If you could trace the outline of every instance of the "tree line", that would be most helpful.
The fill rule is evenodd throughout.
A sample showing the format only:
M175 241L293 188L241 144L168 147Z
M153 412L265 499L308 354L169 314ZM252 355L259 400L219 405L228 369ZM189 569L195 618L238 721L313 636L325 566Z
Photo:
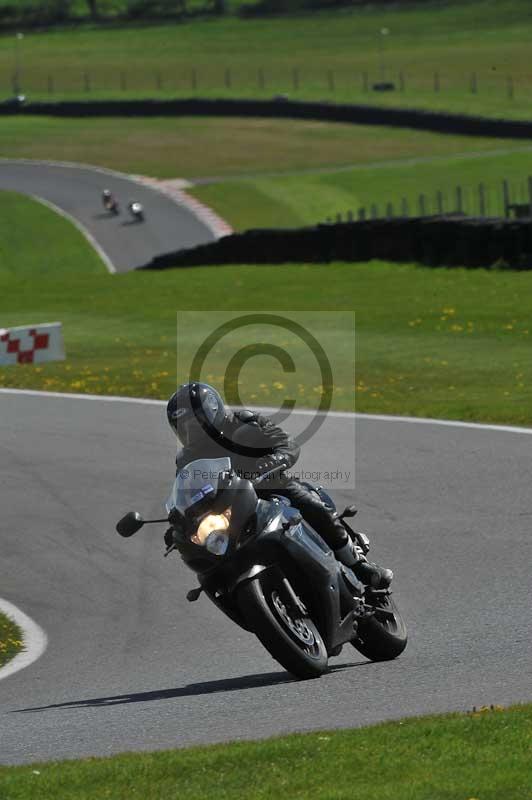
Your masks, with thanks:
M87 21L98 22L128 20L143 18L151 19L180 18L189 14L208 13L226 13L226 0L9 0L0 0L0 26L4 28L17 25L29 27L36 25L49 25L74 21Z
M50 25L75 21L86 21L99 22L144 19L175 19L212 14L235 13L242 16L281 15L288 13L301 12L350 6L381 5L392 3L399 5L413 4L417 0L350 0L0 0L0 29L18 26Z

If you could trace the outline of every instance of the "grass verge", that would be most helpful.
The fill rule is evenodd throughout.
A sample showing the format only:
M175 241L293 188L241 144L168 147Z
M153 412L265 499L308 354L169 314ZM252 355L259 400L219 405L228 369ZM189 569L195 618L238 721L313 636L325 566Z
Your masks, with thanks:
M68 361L0 368L1 386L164 398L172 392L176 381L176 310L220 310L220 298L230 296L231 310L244 312L250 309L356 311L356 386L346 382L336 396L336 408L353 408L353 389L357 410L524 424L532 424L532 371L530 359L532 274L460 269L435 269L377 262L357 264L209 267L153 273L132 273L120 275L47 276L45 280L7 278L0 273L0 314L4 326L60 319L63 323ZM284 374L259 360L255 369L242 374L242 402L276 404L285 396ZM299 402L314 406L315 376L297 375ZM222 388L225 367L224 352L219 352L206 377ZM343 352L346 346L342 332L327 333L327 344L333 352ZM191 342L198 335L199 327L190 331ZM187 377L181 368L177 380Z
M23 637L21 629L7 616L0 612L0 669L19 652L23 649Z
M0 296L0 304L14 300L15 285L11 286L10 282L28 278L33 284L35 292L38 281L49 274L62 274L66 279L77 274L88 275L106 272L102 261L80 232L70 222L39 202L13 192L2 192L0 194L0 280L3 284Z
M374 204L378 215L384 216L389 202L395 215L400 216L405 201L410 215L420 214L420 195L424 195L425 213L438 213L438 191L442 194L442 206L445 211L463 210L474 215L480 211L479 184L484 186L485 215L504 216L502 180L508 180L510 188L510 202L528 202L527 176L532 173L532 148L499 148L490 152L462 153L451 155L426 155L422 145L419 150L424 156L411 159L406 156L401 160L366 163L362 161L350 168L302 172L295 174L255 177L243 180L228 180L194 187L191 191L197 198L214 208L238 231L253 227L294 227L322 222L340 213L345 220L348 210L356 216L360 208L365 208L368 218ZM461 201L457 199L457 186L461 186Z
M98 118L87 120L22 116L3 118L0 130L0 151L3 158L23 158L79 161L105 167L162 178L258 178L262 173L303 171L361 165L424 157L447 157L496 151L521 154L528 147L524 142L475 137L445 135L376 126L363 126L312 121L223 118L129 118L126 125L123 118Z
M530 797L530 772L532 705L524 705L506 709L499 708L471 713L408 719L361 729L300 734L258 742L241 742L157 753L127 754L114 757L0 768L0 785L4 800L42 800L53 797L71 800L130 799L161 800L165 798L230 800L245 797L254 800L272 800L280 796L299 799L342 800L359 796L372 800L448 800L525 800Z

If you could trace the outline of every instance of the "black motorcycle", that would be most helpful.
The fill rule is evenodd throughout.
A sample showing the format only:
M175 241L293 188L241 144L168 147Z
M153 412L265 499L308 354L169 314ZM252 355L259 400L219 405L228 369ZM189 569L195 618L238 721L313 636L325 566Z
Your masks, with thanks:
M371 661L395 659L406 647L408 632L389 590L373 590L362 584L351 570L338 562L329 547L282 495L259 500L255 487L273 476L273 471L254 481L240 477L232 470L230 457L195 460L179 472L167 505L168 519L147 522L170 522L172 542L164 555L177 550L187 565L197 574L200 586L188 593L187 600L196 601L202 592L239 626L254 633L273 657L289 672L302 679L318 677L327 670L329 656L338 655L344 644L349 643ZM146 523L137 512L129 512L116 524L117 532L124 537L132 536ZM345 520L357 512L349 506L338 516L364 556L369 551L369 540L364 534L353 531ZM333 501L323 489L306 485L337 514Z

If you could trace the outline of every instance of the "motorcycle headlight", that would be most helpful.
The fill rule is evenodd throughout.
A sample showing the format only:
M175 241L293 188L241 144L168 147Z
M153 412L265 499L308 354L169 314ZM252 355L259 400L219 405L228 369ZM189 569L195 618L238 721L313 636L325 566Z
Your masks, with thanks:
M194 544L206 547L209 551L222 556L226 552L229 542L229 536L227 532L230 524L230 509L227 510L221 514L208 514L201 520L195 533L191 536L191 540ZM226 540L222 550L222 539Z
M215 530L209 534L205 542L205 546L208 551L215 555L222 556L226 553L229 545L229 535L223 531Z

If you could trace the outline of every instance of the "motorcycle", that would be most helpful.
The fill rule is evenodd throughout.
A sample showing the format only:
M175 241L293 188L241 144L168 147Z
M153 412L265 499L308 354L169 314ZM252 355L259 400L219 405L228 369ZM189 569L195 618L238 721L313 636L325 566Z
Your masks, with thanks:
M145 218L143 205L137 201L133 201L128 204L128 208L133 219L138 222L144 221Z
M117 201L114 197L111 196L103 198L103 203L105 210L109 212L114 215L118 215L120 212L119 205Z
M350 644L371 661L392 660L402 653L407 643L407 629L389 589L373 590L361 583L351 569L338 562L330 548L281 494L260 500L255 489L276 474L275 469L253 481L239 476L232 470L230 457L194 460L179 472L166 505L167 517L159 520L144 520L138 512L129 512L117 523L116 530L122 537L131 537L146 523L168 522L172 530L172 543L168 545L165 556L177 550L185 563L198 575L199 587L188 592L187 599L192 602L197 600L202 592L224 613L240 627L255 634L271 655L289 672L301 679L317 678L327 670L329 658L339 654L344 644ZM369 552L369 538L364 534L353 530L345 520L358 512L351 505L339 515L332 500L323 488L305 484L338 516L364 556Z

